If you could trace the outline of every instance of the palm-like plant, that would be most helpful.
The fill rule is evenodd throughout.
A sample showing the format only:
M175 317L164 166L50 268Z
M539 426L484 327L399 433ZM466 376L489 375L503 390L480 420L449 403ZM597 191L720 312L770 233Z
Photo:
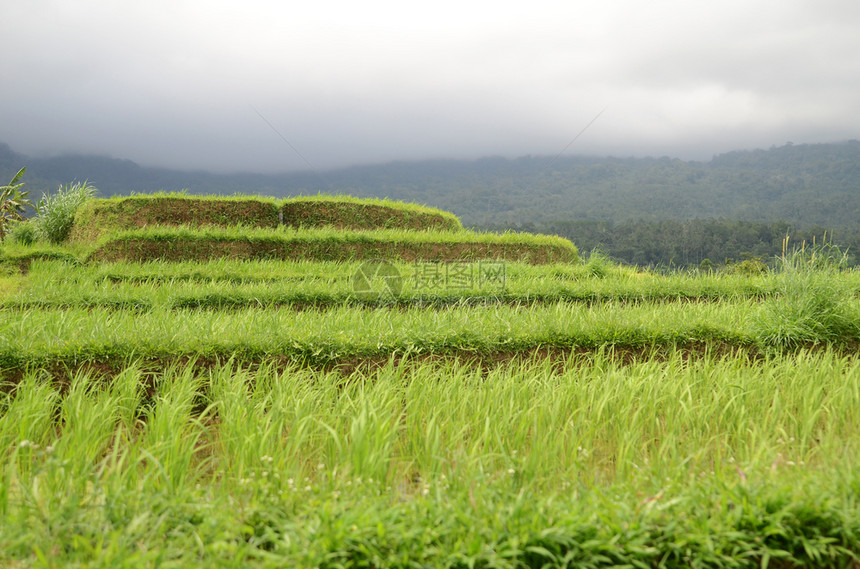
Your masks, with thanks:
M21 168L6 186L0 186L0 240L4 239L11 225L24 219L23 213L26 207L33 207L33 205L27 198L30 191L20 191L24 184L21 180L27 168Z

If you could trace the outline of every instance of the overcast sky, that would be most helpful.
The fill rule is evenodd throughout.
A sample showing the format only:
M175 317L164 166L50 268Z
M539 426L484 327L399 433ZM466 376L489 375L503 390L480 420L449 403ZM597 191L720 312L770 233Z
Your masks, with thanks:
M730 150L860 138L860 3L856 0L594 0L469 1L295 0L5 0L0 7L0 32L4 45L0 59L0 140L19 152L36 155L82 152L131 159L143 165L223 171L283 171L405 159L559 154L644 155L702 159ZM566 145L603 111L572 145Z

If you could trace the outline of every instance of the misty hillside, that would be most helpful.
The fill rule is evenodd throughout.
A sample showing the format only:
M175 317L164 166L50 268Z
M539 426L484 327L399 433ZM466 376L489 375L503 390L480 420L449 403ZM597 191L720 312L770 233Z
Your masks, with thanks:
M667 158L559 157L486 158L475 160L433 160L350 167L334 170L273 175L247 174L222 175L142 167L128 160L86 156L35 158L22 156L0 143L0 178L7 180L22 166L27 166L26 186L37 199L43 191L54 191L60 183L89 179L105 196L164 190L204 194L252 193L281 197L321 193L346 193L362 197L386 197L429 205L456 213L467 226L495 229L514 229L557 234L573 239L584 251L599 245L618 259L639 264L695 264L706 258L717 260L774 254L786 233L801 239L828 230L842 239L839 245L860 250L860 141L838 143L791 145L762 150L732 152L716 156L708 163Z
M468 225L545 223L558 220L585 219L616 222L632 220L654 221L663 219L726 218L755 221L784 221L800 226L853 227L860 218L860 141L827 144L788 145L768 150L740 151L720 155L705 163L666 158L561 157L553 161L545 157L487 158L472 161L438 160L351 167L321 172L304 172L275 175L242 174L224 175L141 167L130 161L102 157L74 156L31 158L14 153L7 145L0 145L0 176L8 180L20 166L27 166L26 186L36 196L73 180L90 180L105 195L186 189L191 193L259 193L280 196L323 193L347 193L359 196L387 197L427 204L454 212Z

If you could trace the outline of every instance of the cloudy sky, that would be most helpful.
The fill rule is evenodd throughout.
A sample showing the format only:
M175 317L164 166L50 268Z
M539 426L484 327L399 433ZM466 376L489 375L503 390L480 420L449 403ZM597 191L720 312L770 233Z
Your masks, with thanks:
M0 8L0 36L5 42L0 61L0 140L22 154L41 155L80 152L131 159L144 165L223 171L283 171L405 159L574 154L674 156L700 160L733 149L860 138L860 3L856 0L530 0L439 0L424 3L378 0L241 0L8 0ZM593 121L573 144L567 145Z

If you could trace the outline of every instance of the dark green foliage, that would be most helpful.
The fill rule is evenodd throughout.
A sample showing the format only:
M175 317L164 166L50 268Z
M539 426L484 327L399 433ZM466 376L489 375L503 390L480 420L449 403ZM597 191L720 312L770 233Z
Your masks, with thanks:
M28 221L24 221L15 224L8 233L7 236L12 242L24 245L32 245L38 241L38 231L34 223Z
M737 263L730 263L726 265L725 270L730 273L748 276L760 275L768 271L768 266L759 258L749 258Z
M522 225L489 225L481 229L498 231L508 229L538 233L559 235L572 240L584 251L598 247L608 256L621 262L641 266L696 267L705 259L712 260L714 270L721 265L749 258L771 259L781 254L783 238L789 236L792 243L812 242L827 233L828 239L848 251L847 262L852 265L856 263L852 251L860 251L860 227L840 229L834 233L821 226L799 229L784 222L764 222L723 219L695 219L689 220L637 221L618 222L586 220L557 221Z
M80 156L30 160L31 187L44 192L67 179L97 178L105 194L127 194L130 188L145 191L189 189L190 194L265 194L280 197L338 192L364 197L383 197L431 205L454 213L468 226L499 224L546 224L557 221L592 219L617 223L633 220L654 221L665 219L723 218L769 222L784 220L794 226L853 227L860 214L860 194L857 190L860 177L860 142L790 145L764 150L733 152L715 157L711 162L690 162L668 158L613 158L564 155L550 164L546 157L488 158L472 161L442 160L349 167L324 173L330 187L321 187L318 175L306 172L271 175L220 175L142 168L128 161ZM0 172L14 173L10 164L4 164L0 154ZM8 160L21 159L10 152Z
M8 185L4 186L0 186L0 241L2 241L14 225L24 220L24 213L27 207L33 207L28 199L29 191L20 191L24 184L21 180L27 168L21 168L12 178Z

